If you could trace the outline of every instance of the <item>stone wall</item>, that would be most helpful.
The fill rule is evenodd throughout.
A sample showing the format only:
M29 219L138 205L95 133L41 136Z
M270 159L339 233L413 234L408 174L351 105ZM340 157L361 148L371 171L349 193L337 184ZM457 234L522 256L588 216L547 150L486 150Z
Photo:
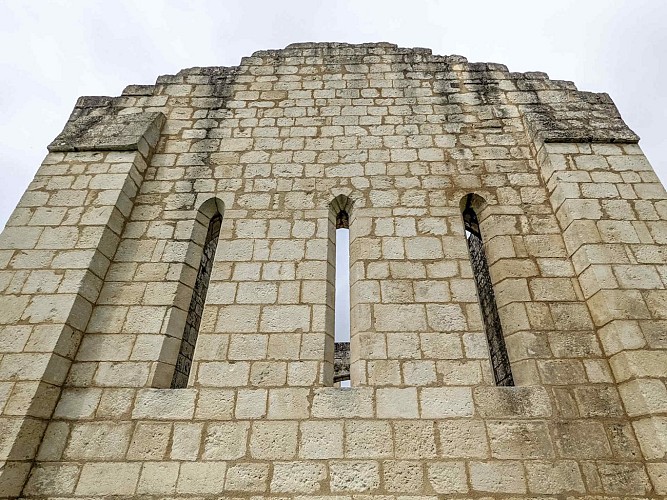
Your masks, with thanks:
M297 44L283 50L257 52L233 68L194 68L159 78L154 86L130 86L117 98L81 98L0 238L0 461L0 489L6 496L86 498L114 495L154 498L231 496L436 498L445 494L468 498L643 498L667 495L667 342L664 331L667 314L667 195L608 96L578 91L571 82L552 81L543 73L511 73L501 64L472 64L459 56L433 56L427 49L402 49L390 44ZM461 215L462 202L472 193L516 387L495 387ZM350 216L351 389L335 388L333 322L336 218L342 209ZM220 213L222 222L187 389L170 389L210 219Z

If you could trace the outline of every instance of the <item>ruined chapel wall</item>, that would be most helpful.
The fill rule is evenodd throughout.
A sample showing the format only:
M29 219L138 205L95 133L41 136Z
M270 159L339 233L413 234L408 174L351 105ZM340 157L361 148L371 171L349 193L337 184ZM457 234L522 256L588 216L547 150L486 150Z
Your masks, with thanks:
M82 115L164 113L166 121L123 226L79 348L25 490L27 496L274 494L287 495L479 495L604 494L618 497L660 491L660 458L647 468L618 390L587 283L569 241L565 215L546 155L577 146L548 143L569 133L580 139L635 141L605 96L582 94L567 82L551 82L542 74L513 74L500 65L474 65L460 58L432 56L428 51L380 46L306 46L257 53L236 68L196 68L159 79L155 86L131 87L102 110L82 108ZM353 390L329 389L331 344L330 202L341 194L352 200L351 267ZM494 387L461 217L460 199L472 191L486 200L479 217L517 388ZM154 389L168 386L201 251L201 236L206 222L197 211L211 197L221 200L223 222L188 389ZM636 156L636 145L616 145L618 156ZM610 150L589 149L594 158Z
M159 151L155 157L96 310L79 360L113 362L117 373L138 387L151 382L150 362L174 314L184 314L197 261L196 253L186 254L194 210L207 197L219 196L226 206L222 234L202 329L202 347L199 361L226 362L231 341L230 361L259 361L257 371L278 370L265 385L283 385L288 365L266 366L264 359L299 359L295 346L304 348L302 361L321 361L325 327L324 240L328 227L327 206L336 194L344 193L354 200L352 287L354 342L359 345L358 380L374 385L412 383L401 375L401 365L425 357L431 364L409 368L436 384L435 360L460 358L465 351L485 354L480 322L460 218L459 199L474 190L496 205L486 237L502 313L520 297L533 299L527 286L505 299L505 288L518 285L504 270L515 266L516 253L495 260L494 247L507 248L513 237L523 247L521 232L529 234L520 255L529 275L564 258L562 242L529 153L529 143L519 118L497 118L493 113L518 117L518 107L504 104L480 106L479 75L463 70L399 79L391 64L352 67L349 73L339 74L339 64L325 65L316 78L310 65L298 70L309 76L294 75L296 60L268 69L279 75L252 76L267 71L266 59L239 68L225 89L195 82L210 82L206 75L179 76L160 87L160 96L172 94L161 109L168 117ZM393 324L397 307L408 331L423 322L427 329L461 331L454 340L431 334L426 344L442 344L429 353L419 353L419 339ZM230 379L221 365L203 367L215 371L214 381L203 381L204 385L248 383L250 365ZM207 92L224 93L225 112L196 108L212 104ZM326 381L325 371L314 363L301 385ZM83 379L95 377L96 366L79 366ZM577 301L571 283L560 297ZM540 379L534 366L524 383L536 383ZM379 374L368 383L365 362ZM410 66L394 54L394 66ZM187 254L189 270L177 270ZM290 329L313 333L307 337L290 333ZM271 347L266 332L278 333ZM520 203L536 205L529 211L519 208ZM549 288L549 279L533 286ZM276 314L284 320L269 326ZM109 385L124 384L111 376ZM179 337L177 325L168 334ZM432 116L434 105L443 114ZM512 87L508 77L500 83ZM181 311L168 310L175 303Z

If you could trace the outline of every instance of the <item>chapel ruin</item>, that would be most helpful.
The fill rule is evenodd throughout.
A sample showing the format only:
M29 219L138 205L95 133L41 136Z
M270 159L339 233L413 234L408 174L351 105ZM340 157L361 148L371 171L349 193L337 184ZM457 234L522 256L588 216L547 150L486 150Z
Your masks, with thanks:
M574 499L641 499L667 497L667 194L608 95L579 91L572 82L551 80L543 73L512 73L504 66L385 44L317 43L257 52L234 67L193 68L158 78L155 85L129 85L119 97L81 97L0 237L0 497L33 499L296 498L301 500ZM350 343L338 342L334 333L336 229L349 230Z

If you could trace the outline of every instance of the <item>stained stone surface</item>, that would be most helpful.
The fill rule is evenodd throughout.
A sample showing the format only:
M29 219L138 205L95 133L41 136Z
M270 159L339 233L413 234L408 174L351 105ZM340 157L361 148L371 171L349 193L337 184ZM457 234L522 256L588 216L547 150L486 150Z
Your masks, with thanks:
M148 133L160 128L165 119L161 112L149 112L118 115L81 115L69 121L63 130L47 148L52 152L99 151L122 151L138 149L140 140Z
M387 44L307 43L253 53L234 67L192 68L157 78L155 85L129 85L119 97L81 97L0 237L0 496L7 498L257 498L425 500L441 498L646 499L667 496L667 341L667 194L608 95L579 91L572 82L552 81L543 73L513 73L503 66ZM344 364L333 342L336 226L350 227L350 388L334 387L336 370ZM461 210L473 199L486 263L507 357L501 359L489 345L477 292ZM510 367L514 386L497 386L491 364ZM208 230L217 213L222 216L215 252Z

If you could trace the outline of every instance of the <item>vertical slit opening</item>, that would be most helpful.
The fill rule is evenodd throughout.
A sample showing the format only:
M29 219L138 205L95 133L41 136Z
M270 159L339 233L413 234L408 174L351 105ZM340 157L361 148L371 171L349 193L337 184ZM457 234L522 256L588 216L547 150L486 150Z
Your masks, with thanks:
M463 218L469 253L479 303L489 349L490 359L495 382L499 386L514 386L512 373L496 302L484 248L482 236L477 215L473 207L473 194L469 194L462 214Z
M195 283L183 333L180 347L170 388L178 389L187 387L193 359L194 352L199 331L214 259L219 237L222 220L222 216L218 212L210 220Z
M350 387L350 285L349 280L350 276L349 257L349 215L345 210L341 210L336 216L335 275L334 331L335 350L334 355L334 383L342 387Z

